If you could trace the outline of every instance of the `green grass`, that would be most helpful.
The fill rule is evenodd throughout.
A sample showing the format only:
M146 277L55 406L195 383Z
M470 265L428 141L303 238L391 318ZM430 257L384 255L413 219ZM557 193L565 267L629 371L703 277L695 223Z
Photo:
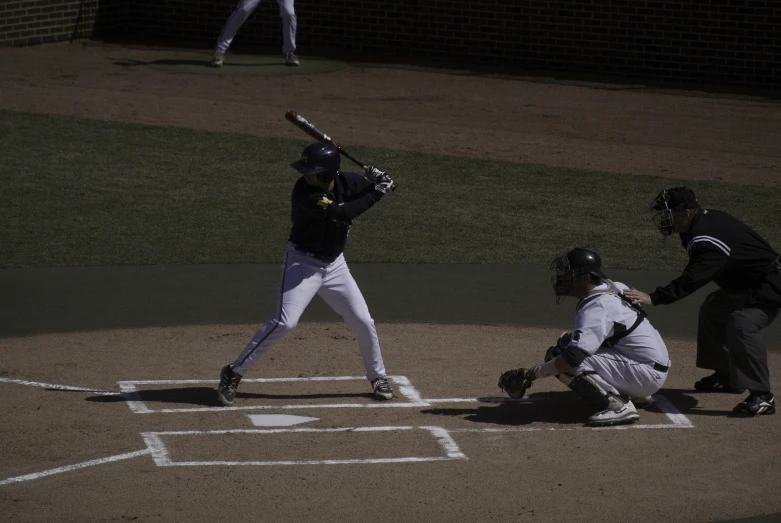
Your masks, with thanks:
M279 263L289 232L289 195L297 175L287 164L296 159L308 141L260 138L255 136L25 114L0 111L0 135L4 156L0 168L0 267L232 263ZM685 262L685 253L676 240L664 245L647 212L649 201L665 186L682 184L677 180L362 147L349 147L353 155L384 168L398 181L399 189L357 220L346 249L352 263L548 263L557 254L578 245L596 249L609 268L679 270ZM781 249L781 193L780 189L694 181L685 183L694 188L704 205L725 210L746 221L777 247ZM353 167L346 159L342 167Z

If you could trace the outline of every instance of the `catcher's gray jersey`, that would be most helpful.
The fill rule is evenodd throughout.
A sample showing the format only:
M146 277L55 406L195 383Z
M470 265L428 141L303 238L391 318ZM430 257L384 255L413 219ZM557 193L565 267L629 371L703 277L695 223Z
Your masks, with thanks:
M585 303L576 314L576 324L570 343L590 355L594 355L610 337L623 330L629 330L638 319L638 312L618 296L612 293L603 293ZM666 365L669 359L666 345L657 331L645 317L636 328L617 342L612 348L617 352L640 363L659 363ZM612 283L622 292L629 287L619 282ZM594 291L607 290L609 286L604 282Z
M589 371L609 392L634 397L642 397L652 395L664 385L670 364L666 346L659 334L646 318L644 313L640 313L614 292L610 292L610 285L605 283L593 290L582 303L576 315L576 328L573 332L568 347L581 351L587 355L580 365L567 373L571 376L578 372ZM629 287L619 282L611 282L615 287L614 291L622 292Z

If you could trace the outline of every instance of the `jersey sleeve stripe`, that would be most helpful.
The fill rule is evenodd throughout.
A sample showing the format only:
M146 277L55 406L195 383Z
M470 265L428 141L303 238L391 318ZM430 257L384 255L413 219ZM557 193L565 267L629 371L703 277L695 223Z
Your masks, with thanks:
M695 243L704 242L711 243L721 250L729 257L731 250L723 241L717 239L710 236L695 236L690 242L687 246L687 253L691 254L691 250Z

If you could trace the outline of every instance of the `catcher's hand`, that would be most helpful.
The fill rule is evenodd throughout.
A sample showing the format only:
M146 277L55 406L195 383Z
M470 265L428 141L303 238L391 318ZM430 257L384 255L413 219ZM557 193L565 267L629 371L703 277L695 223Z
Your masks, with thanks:
M523 397L528 389L532 384L532 380L528 375L527 369L522 368L505 371L500 377L497 385L512 398L519 399Z

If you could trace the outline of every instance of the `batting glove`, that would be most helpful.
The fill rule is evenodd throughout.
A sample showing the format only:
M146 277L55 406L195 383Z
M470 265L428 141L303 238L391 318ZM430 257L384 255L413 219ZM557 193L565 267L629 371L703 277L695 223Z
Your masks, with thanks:
M389 182L392 183L391 179L386 172L382 171L377 168L373 166L368 166L365 170L365 177L371 180L376 184L385 183Z
M395 183L388 178L389 181L385 182L377 183L374 188L375 190L379 192L383 195L387 195L395 189Z

